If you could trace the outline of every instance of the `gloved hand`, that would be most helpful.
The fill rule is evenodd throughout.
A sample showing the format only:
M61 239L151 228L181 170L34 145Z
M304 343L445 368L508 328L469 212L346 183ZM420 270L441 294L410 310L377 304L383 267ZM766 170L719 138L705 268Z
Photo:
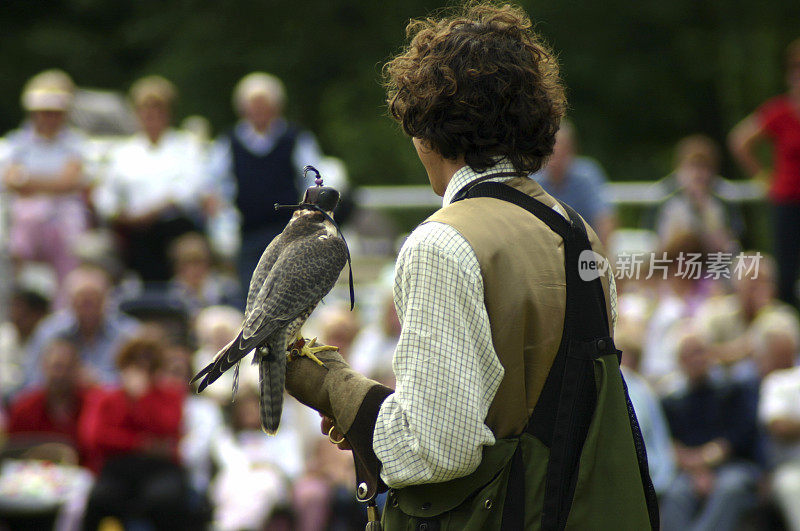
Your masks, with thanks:
M339 434L331 441L340 447L352 449L356 472L359 500L373 500L377 493L386 488L379 478L381 464L373 450L373 433L377 417L382 403L393 391L351 369L337 351L317 348L311 349L324 366L305 356L292 355L287 365L285 386L288 392L297 399L332 420L323 419L323 428L329 428L328 437L337 432L346 436L346 441L338 442Z
M323 350L315 353L318 359L324 363L324 368L306 356L294 357L287 363L286 380L286 390L299 401L334 420L337 431L347 434L366 395L371 388L380 384L351 369L338 352L334 350Z

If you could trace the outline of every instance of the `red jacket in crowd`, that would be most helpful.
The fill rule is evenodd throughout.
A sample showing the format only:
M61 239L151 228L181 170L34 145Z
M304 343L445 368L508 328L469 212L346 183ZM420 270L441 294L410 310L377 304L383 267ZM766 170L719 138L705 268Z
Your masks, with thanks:
M184 390L172 387L156 385L151 387L145 394L137 398L130 397L121 389L100 390L90 401L80 422L80 435L83 444L91 454L87 465L98 473L109 457L125 454L144 452L155 452L168 455L177 461L177 447L181 434L182 405L184 397Z
M48 397L45 389L36 389L20 395L11 405L8 416L7 431L11 439L21 440L27 438L34 440L62 440L71 444L75 449L79 451L79 442L78 433L79 419L84 409L91 391L85 388L76 390L74 403L65 410L63 416L56 415L48 405Z

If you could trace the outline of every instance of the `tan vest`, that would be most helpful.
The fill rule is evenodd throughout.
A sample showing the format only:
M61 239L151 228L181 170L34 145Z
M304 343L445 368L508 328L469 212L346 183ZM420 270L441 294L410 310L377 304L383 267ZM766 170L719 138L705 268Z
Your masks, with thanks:
M510 202L492 198L474 198L456 202L436 212L427 221L443 222L453 227L468 241L478 258L484 285L484 299L490 322L494 348L505 371L498 390L488 412L485 422L497 438L516 436L522 432L536 404L560 344L563 329L566 298L563 240L533 214ZM514 178L506 182L550 207L556 204L555 199L544 191L538 183L529 178ZM596 252L606 256L594 231L587 225L591 245ZM602 281L609 318L611 318L608 281L604 275Z

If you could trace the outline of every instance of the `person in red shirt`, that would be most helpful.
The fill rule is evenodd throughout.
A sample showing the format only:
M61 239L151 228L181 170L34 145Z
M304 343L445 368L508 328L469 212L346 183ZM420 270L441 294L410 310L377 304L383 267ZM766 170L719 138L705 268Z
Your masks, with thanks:
M188 487L184 471L178 462L177 449L181 433L181 421L184 390L158 378L163 363L165 347L156 337L140 336L130 340L121 347L116 362L120 375L121 386L101 391L91 400L80 422L80 435L84 445L91 453L90 467L99 474L90 495L84 520L84 528L94 530L103 518L110 516L118 518L123 522L146 522L160 529L179 528L183 519L188 498Z
M800 224L800 39L796 39L786 49L786 79L788 86L788 92L768 100L736 126L729 135L729 146L734 157L750 176L759 177L768 173L756 155L756 145L766 140L772 144L774 168L770 182L769 199L773 206L774 253L778 266L778 294L781 299L799 308L796 285L800 268L800 239L797 235Z
M45 380L43 386L21 394L11 403L7 427L8 435L7 447L20 449L34 447L43 443L63 443L74 452L78 452L78 421L85 404L89 390L80 384L81 365L76 346L67 339L56 339L47 346L42 363L42 370Z

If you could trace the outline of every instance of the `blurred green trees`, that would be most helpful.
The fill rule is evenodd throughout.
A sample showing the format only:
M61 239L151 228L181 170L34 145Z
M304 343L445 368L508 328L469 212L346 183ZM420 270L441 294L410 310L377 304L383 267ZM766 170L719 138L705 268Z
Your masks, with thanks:
M283 78L289 91L288 115L317 133L324 151L345 160L356 183L424 183L426 178L408 141L386 114L380 72L382 63L404 44L404 27L409 18L423 16L443 3L429 0L390 2L311 0L293 2L228 0L224 2L208 0L4 0L0 6L0 135L20 122L19 91L29 76L45 68L60 67L69 72L80 86L124 90L139 76L157 72L173 80L182 92L177 117L198 113L209 118L217 134L235 121L229 98L234 82L252 70L266 70ZM522 3L552 47L559 53L569 97L572 118L578 127L583 151L601 160L614 180L642 180L660 177L670 169L673 142L688 133L704 132L722 142L728 129L764 99L783 90L782 53L786 43L800 35L800 2L789 0L750 2L742 0L627 0L546 2L530 0ZM725 174L736 175L736 170L726 157Z

